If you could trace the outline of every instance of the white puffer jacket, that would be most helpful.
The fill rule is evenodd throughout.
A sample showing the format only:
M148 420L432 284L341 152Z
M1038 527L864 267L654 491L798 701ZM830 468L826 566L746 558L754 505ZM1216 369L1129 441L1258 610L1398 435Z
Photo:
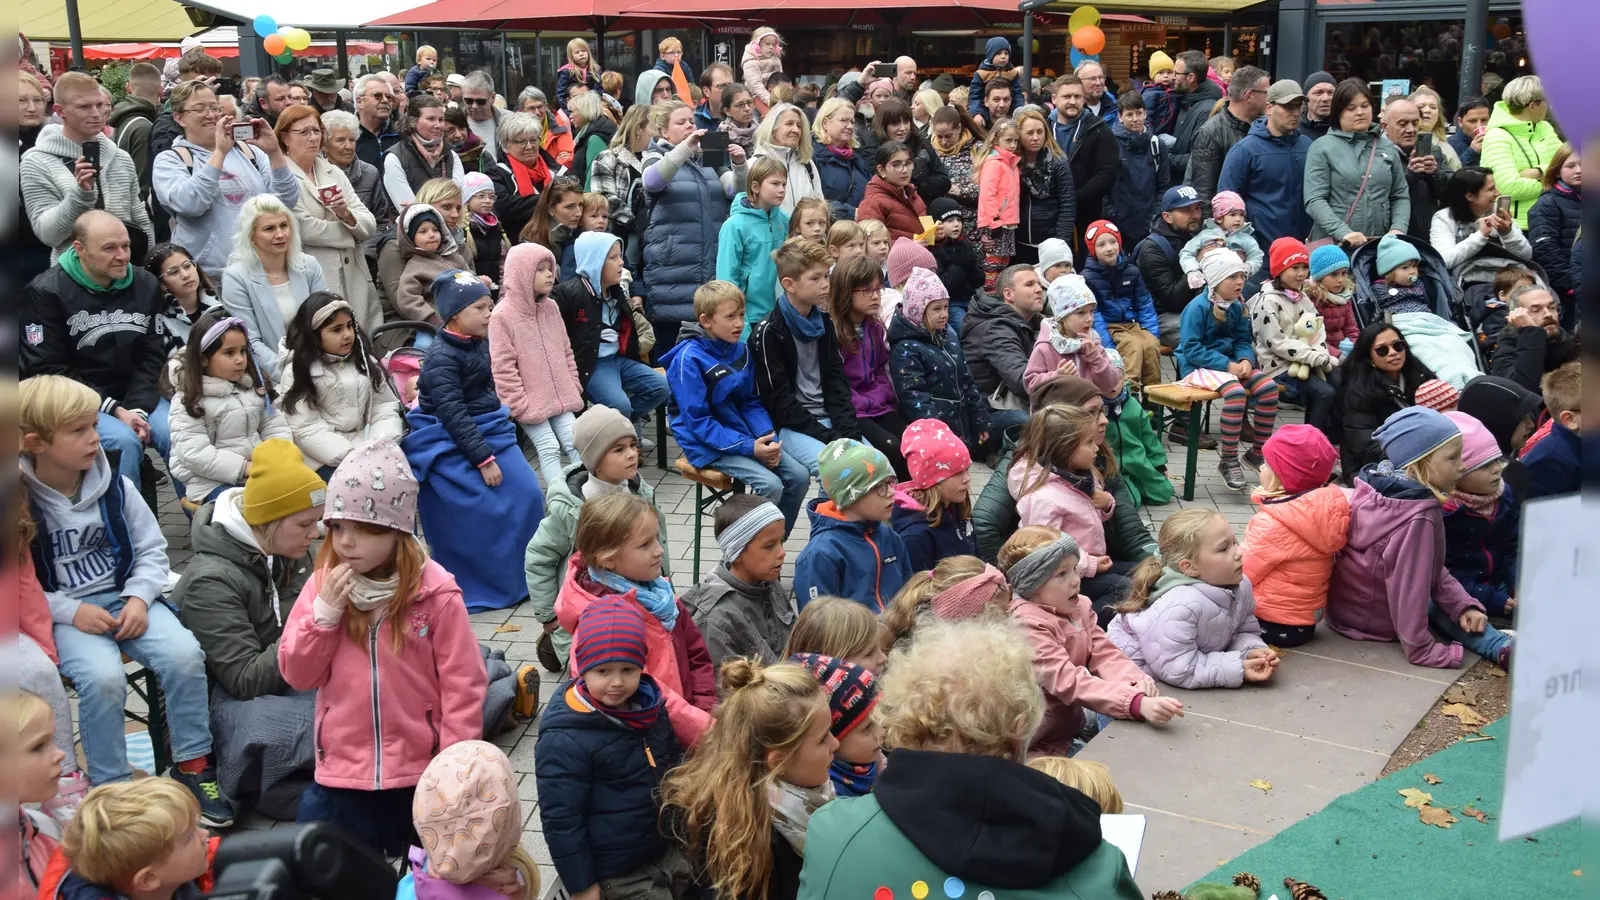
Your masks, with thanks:
M398 399L387 387L375 390L370 379L352 361L323 354L309 365L317 400L302 399L285 415L294 439L311 467L337 466L352 449L366 441L381 438L401 439L403 428ZM281 396L287 396L293 385L293 360L285 355L282 372Z
M245 479L244 467L257 443L272 438L292 439L291 431L282 413L272 406L270 416L267 399L258 393L248 379L232 382L203 375L201 407L204 417L197 419L188 412L185 398L181 391L172 398L169 419L171 438L170 466L173 477L184 483L186 498L203 503L208 495L219 486L242 485Z

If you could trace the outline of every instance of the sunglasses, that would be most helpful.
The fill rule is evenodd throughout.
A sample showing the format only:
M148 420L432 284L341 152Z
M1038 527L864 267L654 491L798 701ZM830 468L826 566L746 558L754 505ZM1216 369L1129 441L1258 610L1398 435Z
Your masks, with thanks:
M1384 358L1388 357L1391 353L1400 354L1406 353L1408 349L1407 343L1402 340L1397 340L1390 344L1375 346L1372 351L1379 357Z
M461 102L469 106L483 106L488 105L491 101L487 98L481 98L463 97Z

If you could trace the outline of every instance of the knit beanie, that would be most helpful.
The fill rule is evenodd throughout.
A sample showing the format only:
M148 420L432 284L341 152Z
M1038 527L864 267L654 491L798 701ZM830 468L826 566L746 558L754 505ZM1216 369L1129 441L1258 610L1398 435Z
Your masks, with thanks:
M1463 439L1462 464L1462 474L1469 473L1499 460L1503 458L1497 440L1479 420L1470 415L1456 411L1450 411L1443 414L1457 425Z
M1065 240L1052 237L1044 240L1038 245L1037 252L1039 261L1035 268L1041 279L1046 281L1046 273L1055 266L1065 262L1072 270L1074 263L1072 248Z
M911 270L907 279L904 283L901 313L910 323L919 327L925 327L925 315L927 307L935 301L948 299L948 292L944 284L930 269L918 266Z
M1269 251L1269 275L1275 279L1285 270L1298 264L1309 265L1309 254L1304 242L1292 237L1281 237L1272 242Z
M456 315L479 299L490 296L489 288L472 272L461 269L453 269L442 273L433 281L431 291L439 317L447 326Z
M1224 216L1232 212L1244 213L1245 209L1244 201L1238 193L1231 191L1220 191L1213 196L1211 202L1213 218L1219 220Z
M1349 257L1343 249L1336 244L1327 244L1312 250L1310 254L1310 277L1314 280L1318 280L1341 270L1347 270L1350 266Z
M1052 317L1061 318L1086 306L1092 307L1097 304L1096 298L1083 276L1075 274L1063 274L1051 283L1046 293L1048 304Z
M416 784L412 807L413 824L427 857L429 874L452 884L467 885L502 865L520 839L522 822L516 775L505 752L489 742L471 740L455 743L439 752L427 766Z
M1148 69L1149 75L1152 80L1162 71L1170 71L1175 69L1172 58L1162 50L1155 50L1148 59Z
M1318 488L1328 483L1338 456L1330 442L1320 429L1307 424L1293 424L1279 428L1262 446L1263 458L1289 494L1297 494Z
M1099 389L1091 382L1079 376L1056 373L1036 384L1030 392L1030 410L1036 411L1048 405L1063 404L1074 406L1082 406L1092 398L1101 396Z
M1119 227L1108 220L1102 219L1092 222L1085 231L1085 243L1091 256L1093 254L1094 246L1099 236L1103 234L1112 234L1116 239L1120 253L1122 245L1122 238Z
M579 676L598 666L609 663L631 664L644 669L647 657L646 625L641 606L620 596L612 595L595 600L580 613L572 641L573 673Z
M1393 234L1386 234L1379 240L1376 262L1376 270L1379 275L1386 276L1396 268L1408 262L1420 262L1420 254L1411 243Z
M305 465L301 451L291 440L273 437L258 444L251 455L251 470L244 487L242 510L245 523L252 525L263 525L315 507L322 507L326 500L327 485L315 471Z
M911 480L902 486L915 491L930 488L947 479L970 469L972 461L968 448L942 420L928 418L918 420L909 425L902 436L901 447Z
M402 224L405 234L414 244L417 231L423 222L432 222L443 237L448 232L441 215L432 206L424 204L413 204L402 217Z
M1447 413L1455 409L1459 403L1461 395L1458 390L1447 382L1435 378L1422 382L1417 388L1414 399L1414 404Z
M1378 440L1388 460L1397 468L1404 468L1422 459L1460 433L1456 424L1444 414L1424 407L1412 406L1391 414L1378 429L1373 432L1373 437Z
M911 238L902 237L894 240L886 260L886 271L890 287L904 286L914 267L937 271L937 263L927 247Z
M853 439L841 438L826 445L819 456L819 473L823 491L841 511L854 505L880 483L894 479L894 473L886 456L870 445Z
M462 206L465 207L478 192L488 191L493 193L495 189L492 181L487 174L480 172L470 172L463 178L462 195Z
M1319 70L1313 73L1306 78L1303 84L1303 91L1308 94L1314 87L1325 84L1333 86L1337 85L1336 79L1328 72Z
M1248 267L1237 253L1227 247L1205 254L1200 264L1207 286L1213 290L1234 274L1241 273L1248 274Z
M950 217L961 218L962 212L959 202L947 196L937 198L927 205L929 215L937 222L941 222Z
M877 682L870 670L847 661L815 653L794 654L793 659L808 671L821 685L827 695L830 718L830 730L835 738L842 739L867 719L879 700L879 690Z
M955 79L948 73L941 73L932 80L929 88L942 94L947 94L955 89L956 85Z
M416 531L418 484L404 453L392 439L383 438L360 445L349 453L336 469L329 483L329 496L323 521L349 521L366 523L410 534Z
M621 412L601 404L594 404L574 421L572 428L573 443L585 468L591 473L595 472L603 457L617 441L627 437L636 437L635 427Z

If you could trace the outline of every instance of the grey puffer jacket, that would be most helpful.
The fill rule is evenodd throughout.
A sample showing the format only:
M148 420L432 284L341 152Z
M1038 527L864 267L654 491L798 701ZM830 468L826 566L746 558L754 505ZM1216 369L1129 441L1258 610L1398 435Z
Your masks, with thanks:
M1167 567L1156 583L1145 610L1116 615L1107 630L1108 638L1146 673L1164 683L1180 688L1241 687L1244 677L1244 657L1251 649L1266 648L1257 619L1252 589L1247 577L1234 589L1209 585Z
M690 611L695 624L700 630L714 665L719 666L728 659L735 657L759 658L763 664L771 664L781 659L795 616L791 593L779 581L750 584L738 579L723 565L718 565L702 582L682 594L680 599Z
M694 321L693 294L702 285L716 278L719 231L729 214L730 205L726 185L715 170L701 164L700 156L685 141L675 147L655 138L641 160L644 166L643 181L647 197L648 221L644 236L642 293L637 281L633 289L645 297L647 315L652 322Z

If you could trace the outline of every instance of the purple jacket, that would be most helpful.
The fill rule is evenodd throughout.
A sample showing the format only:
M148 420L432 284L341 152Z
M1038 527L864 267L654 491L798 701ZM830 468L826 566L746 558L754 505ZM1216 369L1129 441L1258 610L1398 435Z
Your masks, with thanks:
M1210 585L1166 568L1154 586L1149 604L1141 612L1117 614L1107 630L1109 638L1145 673L1172 686L1188 689L1217 687L1238 688L1244 683L1244 657L1250 649L1266 647L1254 611L1255 605L1251 586L1247 577L1234 589Z
M857 341L856 351L852 353L841 349L845 373L849 382L858 417L874 418L896 411L898 406L889 371L889 354L885 326L875 317L869 317L863 322L861 339Z
M1429 489L1382 462L1361 471L1350 504L1349 543L1336 556L1326 613L1331 628L1352 640L1401 641L1412 664L1452 669L1461 665L1464 649L1457 643L1439 641L1428 628L1429 606L1434 603L1453 621L1470 609L1483 609L1445 569L1446 542L1440 504Z

